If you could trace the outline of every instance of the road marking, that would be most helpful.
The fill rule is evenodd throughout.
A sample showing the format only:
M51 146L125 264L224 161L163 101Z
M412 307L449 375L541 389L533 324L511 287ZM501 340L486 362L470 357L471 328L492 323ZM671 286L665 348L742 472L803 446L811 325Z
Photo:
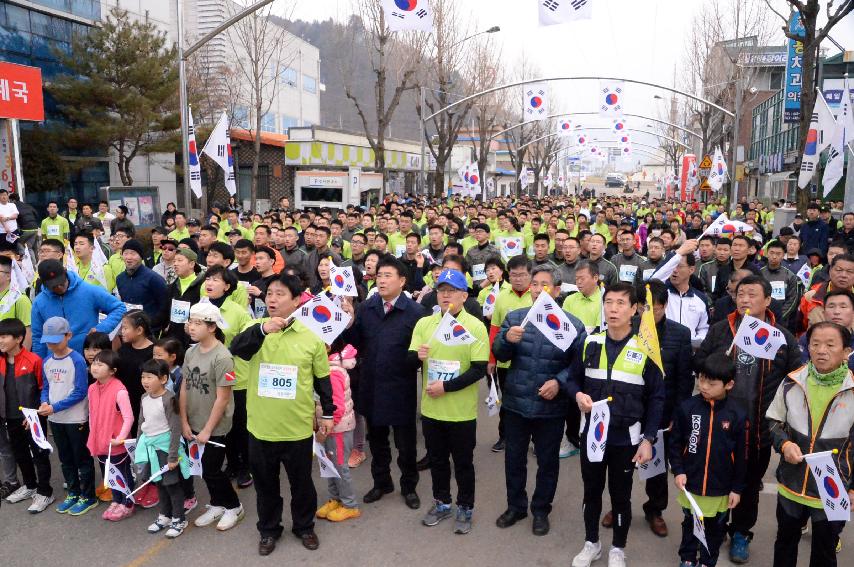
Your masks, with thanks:
M139 556L124 567L140 567L150 561L160 553L171 541L167 539L163 539L150 547Z

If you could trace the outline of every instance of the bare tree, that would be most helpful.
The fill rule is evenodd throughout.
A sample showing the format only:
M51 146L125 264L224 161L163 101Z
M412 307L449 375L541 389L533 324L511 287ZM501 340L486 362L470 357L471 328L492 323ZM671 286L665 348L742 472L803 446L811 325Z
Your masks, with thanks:
M802 46L802 84L800 102L801 106L798 156L803 155L810 122L816 100L816 65L821 43L841 20L854 10L854 0L843 0L838 3L834 0L826 0L826 13L827 21L822 29L818 27L818 18L822 9L819 0L785 0L791 10L798 12L804 29L804 35L795 35L788 30L788 17L773 8L770 3L766 0L767 8L784 20L783 32L788 39L801 42ZM805 212L810 196L809 187L797 191L797 202L800 212ZM799 162L797 169L801 168Z
M525 85L520 88L508 91L504 114L508 117L508 121L512 123L519 122L523 124L506 133L505 137L510 159L516 175L516 195L520 197L526 186L523 182L522 173L525 169L526 159L530 146L526 146L527 142L537 137L533 133L538 122L525 123L525 118L522 104ZM530 62L524 52L514 66L517 71L514 79L521 80L540 75L540 70ZM509 127L509 123L503 127Z
M472 145L480 174L480 183L482 192L486 185L486 173L488 166L489 156L493 148L493 142L491 137L503 118L507 91L503 90L483 96L476 100L470 114L473 123L472 132ZM469 76L478 78L479 89L484 90L497 86L501 76L501 52L495 48L492 41L488 40L478 43L472 55Z
M369 144L374 153L374 167L383 177L383 192L387 181L385 158L386 139L391 122L405 92L417 88L415 78L426 39L426 34L413 32L391 32L386 24L384 12L380 0L354 0L354 10L359 16L359 20L351 19L348 39L353 48L349 50L352 57L363 53L363 49L355 49L357 44L368 49L371 70L375 78L373 101L361 100L355 91L352 77L347 71L355 66L343 60L340 71L342 75L346 97L353 102ZM368 110L372 101L374 108Z
M267 7L257 11L239 21L229 30L228 37L233 49L238 55L237 71L245 88L241 93L251 110L250 120L254 120L254 153L252 165L250 197L253 211L256 209L261 143L261 129L264 116L268 113L279 89L280 75L295 56L289 47L295 37L269 18L271 8ZM227 11L231 17L241 10L242 6L229 1Z
M545 137L544 139L533 143L527 147L529 159L534 175L534 190L537 195L541 195L540 186L541 179L545 177L554 162L556 157L554 154L560 145L563 138L556 135L557 125L554 119L538 121L531 127L531 137L534 139Z

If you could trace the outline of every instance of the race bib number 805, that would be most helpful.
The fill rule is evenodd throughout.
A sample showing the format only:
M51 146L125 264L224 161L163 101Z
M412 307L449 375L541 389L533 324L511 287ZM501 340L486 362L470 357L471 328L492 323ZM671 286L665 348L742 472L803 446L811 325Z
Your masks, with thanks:
M261 363L259 367L258 384L258 395L264 397L291 400L296 399L296 390L298 374L298 367L293 365L282 365L265 363Z

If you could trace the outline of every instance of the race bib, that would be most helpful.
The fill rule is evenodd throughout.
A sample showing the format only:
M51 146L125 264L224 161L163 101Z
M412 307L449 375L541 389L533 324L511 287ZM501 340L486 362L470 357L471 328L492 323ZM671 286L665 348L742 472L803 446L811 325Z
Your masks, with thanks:
M397 244L395 247L395 256L399 257L403 256L406 252L406 245L404 244Z
M191 306L190 302L173 299L171 303L170 320L171 322L181 324L186 323L189 319L190 308Z
M781 301L785 301L785 282L781 281L770 281L772 290L771 296L775 299Z
M56 237L60 235L60 229L59 225L54 225L52 224L47 226L47 236L54 237Z
M459 376L461 366L460 361L448 360L443 360L430 358L428 361L428 382L441 381L449 381Z
M636 276L637 270L637 266L629 265L622 265L619 270L619 280L626 282L633 282Z
M265 317L267 311L265 302L259 298L255 298L254 303L254 318L259 319Z
M578 288L575 284L567 283L562 283L561 286L561 291L564 293L570 293L579 292Z
M262 397L291 400L296 399L296 391L298 372L298 367L294 365L282 365L276 364L262 363L259 366L258 383L258 395Z
M652 269L645 269L643 272L643 276L642 276L644 281L648 281L654 272L655 270L654 268Z
M125 306L127 311L138 310L143 310L143 306L140 304L125 303L127 302L124 303Z
M486 278L485 267L485 263L477 264L472 266L472 279L475 281L481 281Z

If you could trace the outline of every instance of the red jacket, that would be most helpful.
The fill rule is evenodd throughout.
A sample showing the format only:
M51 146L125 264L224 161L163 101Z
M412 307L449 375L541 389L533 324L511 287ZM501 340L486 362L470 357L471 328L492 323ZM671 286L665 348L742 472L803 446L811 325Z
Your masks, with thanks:
M40 404L40 395L43 384L43 366L41 357L24 348L14 359L14 374L19 406L31 408L38 408ZM0 355L0 413L5 413L6 400L4 387L7 367L7 359L6 355ZM7 420L10 416L4 416Z

